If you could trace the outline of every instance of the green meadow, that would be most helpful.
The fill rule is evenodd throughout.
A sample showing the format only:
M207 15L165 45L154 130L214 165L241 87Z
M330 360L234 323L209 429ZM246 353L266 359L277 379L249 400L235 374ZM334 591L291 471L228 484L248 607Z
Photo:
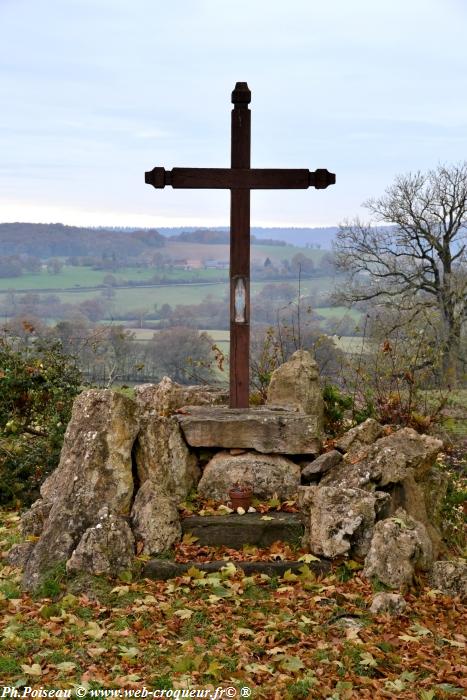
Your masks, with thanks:
M224 277L227 281L228 275L227 271L213 269L203 270L167 270L159 271L153 268L142 269L135 267L122 268L115 272L100 270L94 270L90 267L64 266L58 274L52 274L45 270L32 274L24 274L19 277L0 278L0 291L13 290L17 291L46 290L52 290L56 291L84 287L96 287L104 284L104 278L110 274L115 278L117 285L127 284L129 280L135 281L140 283L151 279L156 273L171 280L183 282L187 277L204 282L214 281Z
M90 299L102 299L104 279L109 273L115 278L117 286L127 284L131 281L151 284L150 279L157 275L169 279L172 283L143 286L118 286L113 289L113 296L109 299L104 297L107 309L103 321L112 321L119 315L133 312L134 321L151 314L156 306L167 304L171 306L200 304L208 297L217 300L227 299L228 293L228 271L215 269L195 269L191 270L143 268L132 266L120 269L115 272L65 265L58 274L51 274L45 268L35 274L25 274L17 278L0 278L0 299L6 292L15 292L17 296L28 293L52 293L58 296L61 302L76 305ZM298 279L285 279L280 281L291 286L303 297L302 309L310 307L324 321L350 317L357 325L361 316L360 312L339 306L316 306L326 301L336 285L336 278L332 275L301 279L299 286ZM228 245L198 244L169 241L162 252L174 259L186 259L192 263L209 258L222 261L228 259L229 249ZM252 246L252 262L261 263L268 257L274 262L290 259L298 253L303 253L317 264L326 251L290 246L270 246ZM281 283L275 280L264 280L250 283L252 300L267 285ZM228 331L208 331L223 350L228 348ZM344 349L352 352L359 338L350 338L344 343L343 339L336 341ZM145 329L134 330L139 340L150 339L153 331ZM56 321L52 318L48 318L49 324ZM277 302L278 308L284 306L281 302Z

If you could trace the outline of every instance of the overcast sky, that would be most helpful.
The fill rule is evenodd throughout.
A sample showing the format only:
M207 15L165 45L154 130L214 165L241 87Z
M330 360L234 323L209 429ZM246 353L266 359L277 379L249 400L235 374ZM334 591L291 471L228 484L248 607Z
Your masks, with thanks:
M384 191L396 175L467 158L467 0L187 0L0 0L0 221L59 221L70 224L163 226L178 225L228 225L229 192L154 189L144 184L144 171L159 166L229 167L231 92L236 81L247 81L252 92L252 167L327 168L337 174L337 185L323 190L252 193L252 225L330 226L362 213L361 202Z

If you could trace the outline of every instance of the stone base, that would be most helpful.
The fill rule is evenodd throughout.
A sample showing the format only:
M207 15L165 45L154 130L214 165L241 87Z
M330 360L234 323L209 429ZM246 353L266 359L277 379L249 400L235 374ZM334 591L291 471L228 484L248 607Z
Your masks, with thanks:
M191 406L183 408L177 417L188 446L197 447L242 448L272 454L319 454L321 446L321 434L319 422L316 416L282 408L258 407L246 409L235 409L220 407L199 407Z
M191 567L207 573L217 572L229 563L233 563L235 567L242 570L247 575L264 574L271 577L281 577L289 570L298 574L305 564L299 561L238 561L228 562L224 560L200 563L196 561L182 563L161 559L153 559L148 562L143 571L143 578L158 580L166 580L184 575ZM314 561L305 565L317 576L324 576L329 573L331 566L329 561L324 560L320 561Z
M240 515L212 516L192 516L182 520L182 533L189 533L198 538L196 544L202 546L224 546L235 549L241 549L245 543L263 548L270 546L273 542L278 541L300 544L304 531L304 525L299 513L267 513L267 520L259 513Z

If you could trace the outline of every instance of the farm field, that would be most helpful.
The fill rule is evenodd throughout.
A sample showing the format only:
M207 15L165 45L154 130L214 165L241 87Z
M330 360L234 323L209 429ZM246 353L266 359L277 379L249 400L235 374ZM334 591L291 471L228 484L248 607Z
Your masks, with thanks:
M51 289L58 290L78 286L94 286L102 284L102 280L106 273L102 271L93 270L89 267L82 267L64 266L60 272L56 274L51 274L44 270L37 273L24 274L19 277L0 278L0 291L13 289L22 291Z
M358 322L362 316L361 312L356 309L349 309L343 306L332 306L327 307L323 307L313 308L317 315L324 317L326 319L339 319L345 316L349 317Z
M173 258L204 259L229 260L229 244L216 244L190 243L178 241L168 241L161 251ZM282 246L272 245L253 245L251 247L251 261L263 264L268 256L273 263L278 263L285 259L289 260L298 253L302 253L313 260L315 263L319 262L324 254L329 251L299 247L291 245Z
M112 300L113 307L121 312L125 312L137 309L153 309L155 304L162 305L167 303L173 306L180 304L197 304L202 302L208 295L212 295L215 299L223 299L228 294L228 286L227 281L223 283L210 283L169 285L115 289L115 295ZM317 279L305 280L300 287L303 295L316 295L318 300L320 294L328 293L334 286L334 277L321 277ZM70 291L57 290L56 292L62 302L76 303L96 297L96 290ZM329 318L342 317L347 310L342 307L332 308L327 311L323 308L317 309L318 313ZM260 291L268 282L252 282L251 287L252 296ZM359 317L359 312L352 312L357 321Z
M337 347L344 352L350 354L357 354L361 352L365 353L368 348L368 341L365 341L362 337L346 336L339 336L335 335L331 336L336 346Z
M65 265L58 274L50 274L45 268L36 274L29 274L14 278L0 278L0 294L14 291L19 295L29 292L56 294L61 302L76 305L91 299L103 300L102 290L94 288L101 286L106 275L112 274L118 284L124 284L131 280L144 282L159 273L178 283L147 286L114 287L112 298L106 300L105 322L115 322L116 316L133 312L134 318L139 319L141 315L151 314L155 307L199 304L209 297L220 301L228 296L228 271L215 269L203 270L170 270L142 269L132 265L114 272ZM311 306L314 311L325 320L335 320L350 316L357 324L361 315L357 310L349 310L344 307L316 307L320 303L325 302L336 285L336 279L334 275L301 279L300 292L304 299L302 308ZM221 260L228 255L228 245L188 244L168 241L166 253L172 256L197 259L210 257ZM256 253L281 260L289 259L299 251L318 261L326 251L288 246L253 246L252 258ZM250 283L252 300L266 286L283 283L295 289L298 295L298 280L286 279L280 282L275 280L263 280ZM227 347L227 337L217 339ZM50 317L47 322L54 323L57 319ZM277 309L285 305L277 301ZM219 282L219 277L226 279ZM199 282L186 281L195 279Z
M359 337L347 336L331 336L337 347L345 353L354 354L365 352L368 347L368 342ZM200 333L205 332L210 336L224 353L228 353L229 347L230 332L228 330L214 329L200 329ZM126 327L125 330L133 334L136 341L147 341L152 339L153 335L158 330L150 329L145 329Z
M44 269L37 273L24 274L18 277L0 278L0 292L8 289L21 290L64 289L64 288L96 286L103 283L103 278L108 274L112 274L117 279L117 283L121 284L130 279L141 281L149 279L156 273L161 273L173 279L181 281L188 276L198 278L203 281L215 280L222 276L228 277L227 271L213 269L185 270L158 270L154 268L142 269L134 266L120 269L115 272L102 270L94 270L89 267L78 267L65 265L59 273L53 275ZM209 259L225 261L229 260L229 245L222 245L176 242L168 241L167 245L159 251L164 255L176 259L202 260ZM285 259L290 260L298 253L303 253L317 264L327 251L290 246L257 246L253 245L251 251L251 262L262 264L269 257L273 263L278 263Z
M126 327L125 330L134 334L135 339L141 341L150 340L155 332L157 332L157 330L146 328L136 328ZM200 329L199 333L205 332L211 336L216 342L229 342L229 330L222 330Z
M187 276L208 282L217 280L221 277L228 277L228 271L211 269L207 270L157 270L153 268L143 269L135 267L122 268L115 272L100 270L94 270L88 267L65 266L58 274L50 274L46 270L33 274L25 274L19 277L0 278L0 292L13 289L20 291L53 289L58 291L64 289L99 286L103 284L104 277L109 274L113 275L119 284L124 284L131 280L141 282L149 280L157 273L174 280L182 282Z
M139 288L117 289L111 305L120 312L124 312L136 309L143 309L152 310L155 304L161 306L166 303L173 307L179 304L199 304L209 295L221 300L227 293L228 289L227 283L217 283L219 284L181 285L170 285L148 288ZM65 299L66 293L63 293L63 301L70 301L70 299ZM80 297L80 295L73 295L73 298ZM89 295L95 296L95 292Z

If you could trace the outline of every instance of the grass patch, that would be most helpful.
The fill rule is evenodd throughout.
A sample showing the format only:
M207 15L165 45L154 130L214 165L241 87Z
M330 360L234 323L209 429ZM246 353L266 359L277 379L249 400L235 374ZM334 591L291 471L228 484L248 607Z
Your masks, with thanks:
M40 585L37 590L36 595L37 598L49 598L56 599L63 591L64 584L63 583L66 577L66 570L65 566L66 562L60 562L44 574Z
M13 599L17 599L21 597L21 591L19 586L16 582L12 581L6 581L0 584L0 591L4 596L7 600Z
M15 674L20 672L21 670L20 666L17 660L13 656L7 655L0 655L0 674Z

